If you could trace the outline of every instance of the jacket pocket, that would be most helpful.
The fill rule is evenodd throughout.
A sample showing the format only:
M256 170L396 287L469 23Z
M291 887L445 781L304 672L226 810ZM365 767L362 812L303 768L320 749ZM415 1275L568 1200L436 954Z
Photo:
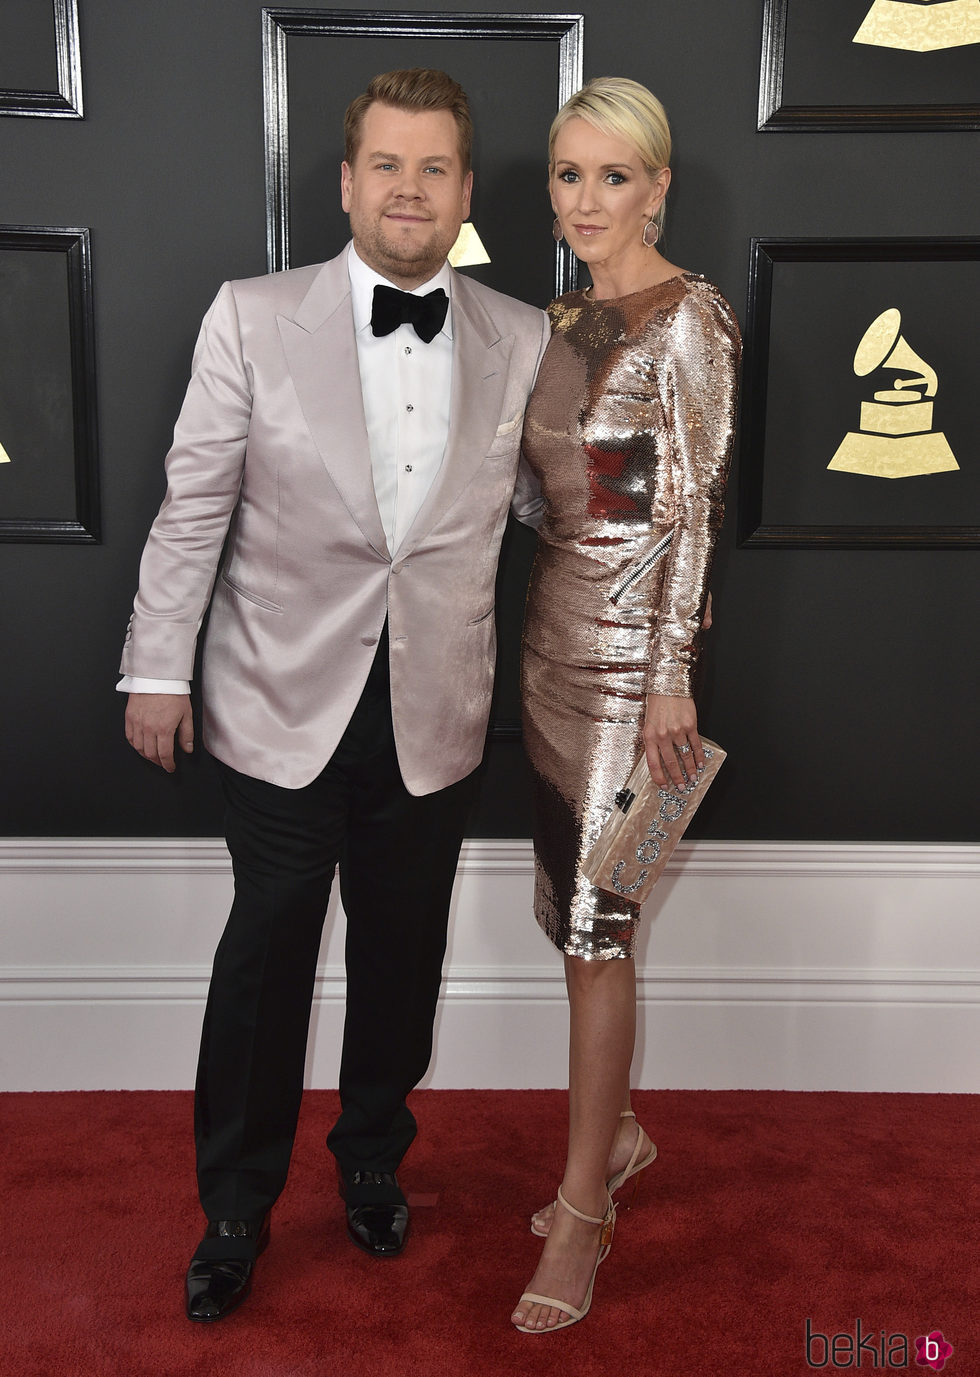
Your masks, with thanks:
M245 588L229 577L227 573L221 572L221 581L236 595L266 610L281 614L284 610L282 605L272 602Z

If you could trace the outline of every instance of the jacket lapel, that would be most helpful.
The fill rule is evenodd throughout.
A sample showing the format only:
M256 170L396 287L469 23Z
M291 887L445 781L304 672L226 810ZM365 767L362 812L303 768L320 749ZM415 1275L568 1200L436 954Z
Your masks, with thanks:
M367 432L364 416L345 251L322 267L292 318L277 317L282 346L303 414L324 465L340 495L370 545L386 558L390 557L374 489Z
M449 432L444 460L429 492L412 525L397 550L398 559L409 553L456 501L486 457L499 424L513 336L502 338L465 277L452 273L453 376Z

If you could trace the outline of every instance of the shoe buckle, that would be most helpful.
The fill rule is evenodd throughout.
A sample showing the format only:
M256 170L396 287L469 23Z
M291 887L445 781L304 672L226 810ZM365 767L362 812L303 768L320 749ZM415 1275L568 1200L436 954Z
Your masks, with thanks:
M217 1222L215 1236L223 1238L250 1238L253 1232L249 1222L245 1220L222 1220Z

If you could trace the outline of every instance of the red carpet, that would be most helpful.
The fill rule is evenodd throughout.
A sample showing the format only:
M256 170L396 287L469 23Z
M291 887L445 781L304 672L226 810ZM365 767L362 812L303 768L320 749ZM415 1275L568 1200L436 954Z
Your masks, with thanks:
M290 1183L274 1215L271 1247L257 1266L255 1292L240 1312L216 1326L191 1325L182 1315L182 1277L202 1227L193 1184L190 1095L183 1093L6 1094L0 1097L3 1199L1 1320L3 1377L293 1377L392 1373L412 1377L514 1374L614 1377L691 1374L791 1377L814 1371L936 1371L915 1363L915 1338L939 1329L955 1350L942 1369L950 1377L980 1374L979 1098L975 1097L768 1092L640 1092L633 1102L662 1155L644 1176L637 1208L621 1216L611 1256L599 1271L593 1310L585 1322L560 1335L525 1337L509 1327L508 1312L530 1277L540 1243L528 1233L527 1215L553 1195L564 1139L564 1096L558 1092L425 1091L414 1098L421 1133L400 1175L408 1192L437 1203L415 1205L413 1234L402 1258L376 1262L348 1244L324 1137L337 1105L331 1091L307 1094ZM814 1337L807 1355L806 1320Z

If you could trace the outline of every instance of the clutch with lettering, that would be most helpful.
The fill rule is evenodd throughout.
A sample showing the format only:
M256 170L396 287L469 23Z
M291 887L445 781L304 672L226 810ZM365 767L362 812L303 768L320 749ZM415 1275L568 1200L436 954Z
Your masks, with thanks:
M651 778L644 751L622 789L617 793L611 815L583 864L583 873L590 883L612 894L621 896L638 905L644 901L661 875L673 850L682 836L726 757L726 752L715 743L701 737L706 765L684 789L659 787Z

